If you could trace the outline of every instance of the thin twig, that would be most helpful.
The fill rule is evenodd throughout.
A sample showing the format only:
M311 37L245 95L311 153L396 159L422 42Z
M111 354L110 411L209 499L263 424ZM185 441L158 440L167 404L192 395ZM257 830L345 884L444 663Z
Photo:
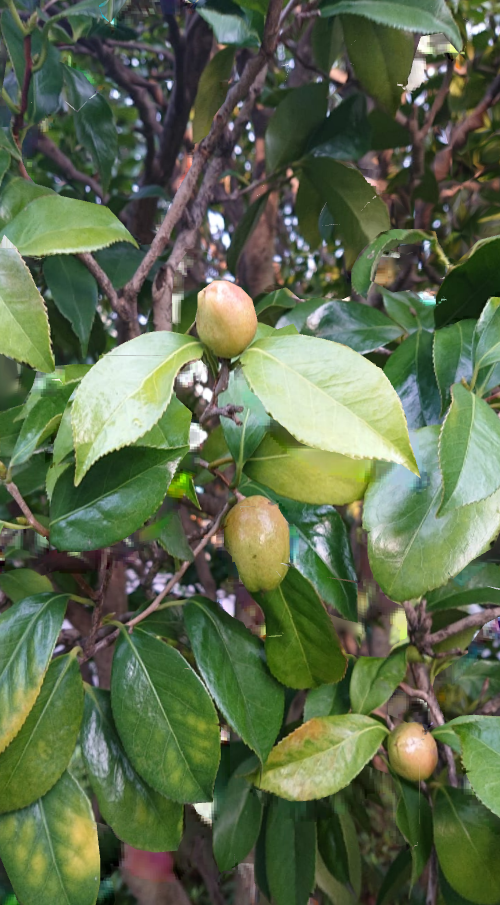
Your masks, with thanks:
M428 643L433 646L454 635L470 628L483 626L500 616L500 607L493 607L468 616L442 629L429 635L427 639Z
M17 503L26 518L31 526L40 535L48 539L49 537L49 532L36 518L29 508L21 494L16 484L12 482L8 482L4 485L9 493Z
M98 583L95 608L92 613L92 620L90 632L85 645L85 652L90 658L95 647L95 643L98 631L100 627L105 599L112 573L113 567L113 562L108 548L101 551L101 558L98 575Z
M39 133L37 137L37 149L45 156L52 160L68 179L87 185L101 200L105 200L103 190L99 182L92 177L78 170L67 156L43 133Z

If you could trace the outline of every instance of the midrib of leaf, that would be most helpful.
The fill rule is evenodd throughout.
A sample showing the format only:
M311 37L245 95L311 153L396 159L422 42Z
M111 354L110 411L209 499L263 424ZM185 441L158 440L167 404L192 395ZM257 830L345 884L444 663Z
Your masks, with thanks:
M176 735L164 709L163 705L152 682L144 662L137 649L132 643L126 630L121 633L126 639L133 651L146 677L155 697L160 710L168 726L178 751L181 757L184 762L188 772L192 779L201 790L200 784L192 772L192 771L180 746Z
M283 601L284 608L288 615L300 649L304 662L307 671L311 681L313 681L313 677L312 672L309 666L309 662L294 620L291 609L288 605L280 584L278 588L279 593Z
M30 619L26 629L23 632L14 650L5 666L0 673L0 679L1 679L11 664L15 654L17 653L22 643L23 642L47 607L58 597L63 597L66 595L56 595L49 600L39 609L36 612Z
M71 664L69 660L63 672L57 680L47 701L34 727L29 740L22 751L17 763L12 771L11 775L4 789L7 789L11 783L18 769L28 750L34 736L35 736L40 723L44 717L47 709L51 703L53 698L61 683L66 676Z
M311 542L304 533L302 529L294 522L293 524L296 530L301 537L310 549L312 553L316 556L325 567L330 574L334 577L334 580L339 580L338 576L329 565L330 564L326 563L321 554L316 551ZM343 588L341 587L343 593L345 598L347 599L347 595Z
M294 756L293 762L282 764L272 765L268 773L289 769L290 767L299 769L305 761L321 758L333 750L336 752L336 760L337 760L343 746L351 744L355 741L358 742L363 734L384 728L378 725L376 726L369 726L363 729L358 730L351 733L345 738L336 743L332 744L327 748L315 753L307 754L302 757ZM276 747L278 748L287 740L286 738Z
M475 851L480 859L480 854L477 848L474 844L472 838L467 830L466 826L460 818L449 795L446 790L446 789L443 785L440 790L445 794L447 798L456 820L463 834L466 838L471 848Z
M325 396L331 403L338 406L347 413L366 427L378 440L382 439L390 448L394 449L399 453L397 449L392 442L377 432L366 420L350 409L344 404L317 385L282 361L261 348L257 349L250 347L246 353L247 355L253 352L256 352L269 358L274 362L297 377L306 385L309 396L311 393L311 388ZM358 459L371 457L358 455L348 457Z
M71 902L68 896L64 882L60 871L58 862L55 855L44 809L43 797L38 803L40 809L40 813L46 837L47 843L55 870L57 874L61 890L64 894L67 904L67 905L71 905Z
M233 663L230 651L218 624L211 613L204 608L198 601L192 601L201 608L209 618L219 636L227 655L227 660L230 666L240 693L243 699L244 706L247 716L248 724L252 729L252 733L254 744L255 745L255 731L253 726L253 722L246 698L236 669L233 665ZM255 747L253 749L257 752Z
M75 509L72 509L70 513L67 513L51 521L51 525L54 525L63 520L69 517L85 511L89 506L93 506L105 499L110 495L114 494L121 490L129 484L137 480L156 468L164 466L170 461L173 460L167 458L164 462L157 462L141 472L129 478L125 481L111 490L104 494L91 500L85 504ZM165 450L165 452L170 452L170 450Z

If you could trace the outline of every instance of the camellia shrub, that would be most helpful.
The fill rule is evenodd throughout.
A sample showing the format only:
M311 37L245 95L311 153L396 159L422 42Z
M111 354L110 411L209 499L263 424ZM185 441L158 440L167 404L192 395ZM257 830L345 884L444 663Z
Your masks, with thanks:
M500 532L500 238L487 232L497 217L498 15L486 2L480 12L439 0L343 0L284 6L277 0L199 4L199 9L141 9L141 4L4 0L1 13L3 78L0 141L0 519L3 564L0 592L0 884L22 905L79 905L134 901L116 871L117 843L126 845L125 870L145 881L133 853L172 853L161 877L181 905L187 889L195 902L246 902L230 883L243 863L254 866L255 895L275 905L352 904L499 905L497 853L500 840L500 665L486 630L482 658L473 636L500 616L500 571L494 545ZM425 88L408 82L421 36L439 35ZM383 612L405 616L379 653L369 646L375 624ZM244 204L223 241L209 229L234 204ZM274 261L279 205L289 253ZM307 72L302 84L284 84L283 60ZM239 161L242 151L256 165L251 177ZM150 893L138 882L134 894L141 905ZM309 264L293 261L306 241ZM273 286L255 283L267 266ZM297 220L286 223L290 191ZM369 605L385 605L370 623Z

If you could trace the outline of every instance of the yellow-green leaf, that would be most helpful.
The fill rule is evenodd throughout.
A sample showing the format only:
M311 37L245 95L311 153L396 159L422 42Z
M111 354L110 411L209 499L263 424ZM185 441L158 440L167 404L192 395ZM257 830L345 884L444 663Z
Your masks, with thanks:
M0 316L2 327L0 334L0 353L25 363L40 371L51 372L55 366L51 346L49 324L44 302L25 263L15 245L4 236L0 244Z
M48 793L29 807L0 816L0 856L19 901L26 905L95 905L99 888L100 862L96 825L89 801L78 783L67 771Z

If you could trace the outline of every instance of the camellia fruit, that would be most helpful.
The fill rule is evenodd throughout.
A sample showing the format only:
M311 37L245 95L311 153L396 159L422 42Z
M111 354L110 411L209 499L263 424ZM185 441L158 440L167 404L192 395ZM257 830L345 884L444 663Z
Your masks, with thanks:
M211 283L198 294L196 321L197 331L200 339L217 357L230 359L242 354L254 337L257 329L257 318L253 302L249 295L236 285L226 280L218 280Z
M226 520L224 533L225 545L237 568L241 580L249 592L270 591L277 587L286 575L290 553L288 524L281 513L277 504L262 496L253 496L239 502L231 509Z
M401 724L390 733L388 743L388 752L390 765L397 774L408 780L415 781L428 779L436 768L438 760L438 751L436 743L433 737L420 723L413 722Z

